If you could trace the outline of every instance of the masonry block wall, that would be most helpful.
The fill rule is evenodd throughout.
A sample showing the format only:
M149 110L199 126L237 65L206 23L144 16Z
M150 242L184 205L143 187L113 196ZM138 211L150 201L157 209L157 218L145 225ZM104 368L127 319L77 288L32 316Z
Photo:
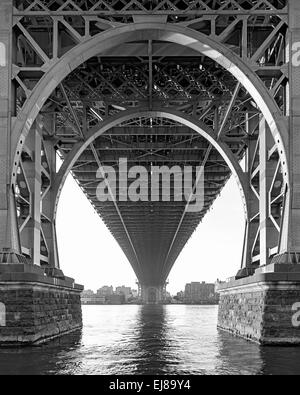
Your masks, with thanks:
M82 289L77 286L70 288L63 286L52 285L39 283L0 283L0 301L2 304L2 311L5 307L5 316L2 312L2 318L0 325L0 343L6 345L22 345L40 343L54 338L58 336L78 330L82 327L82 319L80 295Z
M266 345L271 345L280 344L284 345L293 344L300 344L300 320L297 319L297 305L299 311L300 303L300 281L290 282L283 281L274 283L275 282L260 281L242 285L236 281L234 289L229 285L221 290L220 295L218 322L218 327L230 332L235 335Z

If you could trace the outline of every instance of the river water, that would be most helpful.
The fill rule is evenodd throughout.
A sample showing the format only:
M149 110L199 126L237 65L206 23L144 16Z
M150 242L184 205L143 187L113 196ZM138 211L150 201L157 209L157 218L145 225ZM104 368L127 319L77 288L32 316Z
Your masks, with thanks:
M217 306L194 306L188 305L146 306L125 305L121 306L83 306L84 327L82 332L66 336L42 346L19 349L0 349L0 374L24 374L45 375L66 374L71 375L114 374L173 374L217 375L238 374L300 374L300 347L290 347L286 348L270 347L264 348L217 330Z

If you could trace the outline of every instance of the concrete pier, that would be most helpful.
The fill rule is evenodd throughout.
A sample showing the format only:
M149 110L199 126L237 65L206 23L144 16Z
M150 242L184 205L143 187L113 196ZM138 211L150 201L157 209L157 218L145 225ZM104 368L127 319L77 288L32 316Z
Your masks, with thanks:
M143 304L161 304L165 303L166 299L166 285L152 286L154 285L141 285L140 290L140 297Z
M57 269L55 274L61 278L47 276L42 268L37 266L16 264L8 265L0 265L0 346L20 346L40 344L73 331L81 329L82 323L81 302L80 297L83 287L75 284L73 279L63 276L62 272Z
M287 265L273 264L258 269L253 276L237 280L233 279L225 283L219 285L218 290L220 296L218 322L218 328L229 332L233 334L258 343L264 345L300 345L300 265Z

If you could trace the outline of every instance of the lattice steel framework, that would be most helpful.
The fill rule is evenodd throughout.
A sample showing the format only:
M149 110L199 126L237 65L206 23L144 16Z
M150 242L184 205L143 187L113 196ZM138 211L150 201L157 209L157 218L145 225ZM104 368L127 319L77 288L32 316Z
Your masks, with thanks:
M239 182L245 205L246 226L241 276L251 274L258 265L266 265L272 261L299 262L298 212L297 188L299 167L293 121L293 98L298 87L289 83L296 73L290 60L293 55L291 37L293 15L298 12L297 2L281 0L194 0L139 1L107 0L36 0L16 1L4 0L3 10L8 10L7 35L12 38L7 73L12 82L7 91L12 118L11 161L7 164L6 173L12 189L5 193L11 225L17 211L18 230L13 225L1 240L3 262L14 256L51 268L59 268L55 227L56 205L67 172L71 171L77 182L118 242L132 265L141 283L162 286L182 249L220 193L233 171ZM127 157L130 164L146 166L205 165L205 205L200 213L186 213L185 202L113 202L101 203L96 199L97 173L100 164L116 166L121 157ZM60 171L56 172L56 153L64 161ZM0 40L5 44L5 37L1 33Z

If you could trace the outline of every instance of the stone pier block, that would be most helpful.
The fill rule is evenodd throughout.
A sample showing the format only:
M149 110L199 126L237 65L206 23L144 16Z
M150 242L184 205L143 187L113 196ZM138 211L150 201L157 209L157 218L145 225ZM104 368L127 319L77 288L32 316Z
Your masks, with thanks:
M0 268L0 346L18 346L38 344L48 341L56 337L81 329L82 325L81 298L82 287L74 283L72 279L54 278L46 276L41 268L27 265L2 265L6 268Z
M259 269L257 273L250 277L239 280L231 280L226 283L219 284L218 289L220 296L218 320L218 327L223 330L229 331L233 334L264 345L300 345L300 280L299 275L296 271L282 272L279 269L272 273L267 270Z

